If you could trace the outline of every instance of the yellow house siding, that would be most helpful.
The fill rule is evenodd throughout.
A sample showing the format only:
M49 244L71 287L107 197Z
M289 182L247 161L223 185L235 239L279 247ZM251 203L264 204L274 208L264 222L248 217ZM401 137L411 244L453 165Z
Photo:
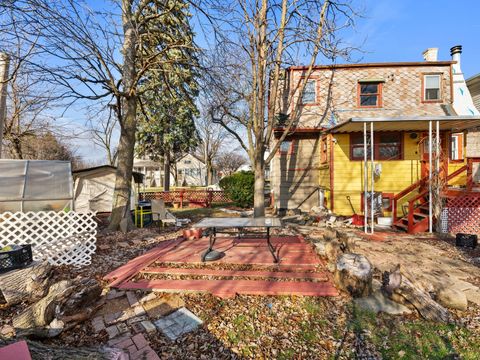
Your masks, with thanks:
M364 189L363 178L364 161L352 161L349 159L350 149L350 138L348 134L335 134L337 142L334 147L334 212L338 214L347 215L352 215L352 210L346 196L350 196L353 205L357 213L361 213L361 195ZM381 164L382 170L380 177L376 178L374 183L375 191L380 191L386 193L397 193L417 181L420 177L420 168L418 140L410 138L408 133L404 133L404 160L379 161L375 161L376 164Z

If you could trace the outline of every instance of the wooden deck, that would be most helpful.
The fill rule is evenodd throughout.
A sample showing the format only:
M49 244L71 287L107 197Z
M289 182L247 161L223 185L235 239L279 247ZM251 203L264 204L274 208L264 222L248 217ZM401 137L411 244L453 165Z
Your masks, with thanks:
M272 242L281 261L276 265L264 239L224 237L218 238L214 248L225 253L224 257L216 262L201 263L201 254L208 246L208 238L193 240L174 239L162 242L155 248L108 274L104 278L111 281L110 286L122 289L152 289L169 292L207 292L220 297L232 297L237 294L254 295L293 295L316 296L335 296L339 294L332 284L330 274L324 270L324 265L311 246L300 236L291 236L287 237L271 237Z

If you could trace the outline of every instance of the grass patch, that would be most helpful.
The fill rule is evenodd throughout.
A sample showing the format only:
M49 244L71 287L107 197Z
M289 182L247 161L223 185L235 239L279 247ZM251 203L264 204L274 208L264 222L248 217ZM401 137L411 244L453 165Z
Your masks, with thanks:
M355 307L352 310L351 330L356 331L368 330L369 340L385 359L454 359L458 358L467 359L478 359L480 355L480 337L465 328L451 324L443 324L426 321L422 319L407 319L385 315L377 315L371 312L361 310Z

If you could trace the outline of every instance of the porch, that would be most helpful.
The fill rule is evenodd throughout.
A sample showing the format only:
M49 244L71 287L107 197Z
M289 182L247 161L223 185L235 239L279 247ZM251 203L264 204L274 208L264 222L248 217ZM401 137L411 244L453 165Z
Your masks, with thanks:
M165 241L155 248L108 274L104 278L111 281L110 287L134 290L140 289L170 292L206 292L222 298L231 298L237 294L250 295L292 295L315 296L335 296L339 294L332 283L331 276L326 269L325 264L318 256L311 245L301 236L272 236L271 241L278 253L279 263L275 264L264 239L254 238L243 238L239 240L234 237L227 236L218 238L215 249L226 254L223 258L212 263L201 263L201 255L210 245L207 237L189 240L180 238Z
M375 229L375 221L384 208L386 203L394 226L398 229L413 233L428 231L432 232L436 222L441 220L444 232L465 228L458 225L458 219L453 218L456 225L449 224L449 214L456 214L458 207L469 207L463 213L465 223L480 223L480 186L473 180L479 176L480 155L464 146L465 132L473 130L480 126L480 116L439 116L433 117L421 116L416 117L366 118L353 118L328 130L331 135L340 137L344 134L350 134L350 162L355 155L360 172L356 176L362 187L361 208L364 218L364 231L373 233ZM392 167L394 162L398 168L405 168L407 163L411 164L414 158L421 166L421 170L417 169L417 181L410 175L410 185L398 188L398 184L406 182L406 171L385 175L391 177L390 189L386 189L380 178L383 163L388 172ZM402 134L398 149L390 144L379 143L379 134L391 134L395 133L418 136L418 132L423 135L418 140L408 139L410 143L415 143L417 147L408 149L408 158L405 157L405 147ZM354 133L359 141L355 141L352 148L352 137ZM480 226L476 226L473 233L480 233ZM395 157L387 158L393 150Z

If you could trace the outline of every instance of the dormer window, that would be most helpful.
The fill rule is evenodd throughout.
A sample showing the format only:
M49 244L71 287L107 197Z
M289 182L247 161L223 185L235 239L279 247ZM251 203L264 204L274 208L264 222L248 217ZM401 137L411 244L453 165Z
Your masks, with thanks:
M357 98L358 107L365 107L369 108L376 107L382 107L382 82L359 82L358 85L358 100Z
M314 104L316 101L316 81L312 80L309 80L305 85L305 87L303 91L302 100L302 104Z
M428 75L424 75L423 83L424 87L423 92L423 101L427 102L432 101L441 101L441 92L440 90L441 78L439 74L430 74Z

